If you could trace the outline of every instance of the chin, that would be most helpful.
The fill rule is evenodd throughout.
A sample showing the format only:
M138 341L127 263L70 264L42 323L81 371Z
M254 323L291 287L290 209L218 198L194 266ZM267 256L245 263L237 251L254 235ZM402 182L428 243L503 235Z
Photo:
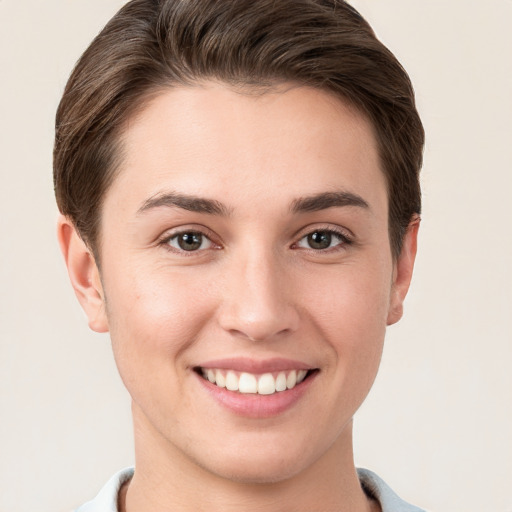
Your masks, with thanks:
M292 478L302 471L303 468L291 463L287 461L273 461L268 459L263 463L254 463L250 461L235 461L231 464L223 464L218 467L212 468L204 468L224 479L239 483L259 485L268 484L276 484Z
M234 445L229 449L220 449L215 453L210 453L211 457L207 460L195 461L205 470L222 478L235 482L247 484L273 484L285 481L295 476L303 471L313 463L312 457L304 448L304 444L296 444L291 450L284 441L277 446L270 443L260 442L253 444L249 449L246 445L243 450ZM302 446L300 450L295 447Z

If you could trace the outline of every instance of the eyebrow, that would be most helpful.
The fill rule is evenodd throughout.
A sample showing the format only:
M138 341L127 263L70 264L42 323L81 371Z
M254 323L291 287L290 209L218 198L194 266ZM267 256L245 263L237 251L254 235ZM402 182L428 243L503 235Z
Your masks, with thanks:
M291 211L294 213L314 212L319 211L333 207L340 207L353 206L365 209L370 209L369 205L360 195L345 191L340 191L338 192L326 192L299 198L294 200L291 205Z
M180 194L173 192L155 194L144 202L138 210L137 214L142 214L151 209L162 207L175 207L198 213L202 213L221 216L229 216L231 212L224 204L219 201L191 195ZM292 201L290 208L291 213L302 213L319 211L333 207L343 207L352 206L369 209L368 203L359 195L345 191L337 192L325 192L309 196L300 197Z
M149 210L160 207L176 207L193 212L224 216L228 216L230 212L226 206L220 202L215 200L190 195L186 195L172 192L160 193L147 199L138 210L137 214L142 214Z

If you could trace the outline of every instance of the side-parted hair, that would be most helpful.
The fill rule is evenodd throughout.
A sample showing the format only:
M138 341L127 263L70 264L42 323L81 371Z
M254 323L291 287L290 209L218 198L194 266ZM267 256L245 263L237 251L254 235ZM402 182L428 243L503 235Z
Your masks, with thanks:
M122 133L127 121L156 94L170 87L199 84L207 80L220 81L232 86L264 91L283 83L288 82L329 91L353 106L370 120L377 140L381 165L387 181L389 208L389 236L393 256L398 257L405 232L413 216L420 213L421 199L419 180L425 134L415 104L413 88L406 72L394 56L376 37L370 26L354 8L343 0L131 0L113 17L80 58L68 81L57 112L54 154L54 185L59 210L70 218L83 239L98 258L99 253L102 201L122 162Z

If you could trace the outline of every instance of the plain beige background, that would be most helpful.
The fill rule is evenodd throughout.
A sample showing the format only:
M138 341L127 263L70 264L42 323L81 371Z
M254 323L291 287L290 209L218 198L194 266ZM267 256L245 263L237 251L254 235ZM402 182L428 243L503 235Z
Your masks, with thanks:
M436 512L512 512L512 213L512 0L353 0L386 44L394 51L412 77L428 137L423 174L424 210L417 267L403 322L389 330L381 371L371 394L356 417L356 462L377 471L403 497ZM129 401L115 370L107 337L89 332L85 320L71 291L55 238L56 209L52 193L51 162L54 111L73 64L88 43L123 2L118 0L0 0L0 285L0 512L68 511L93 496L112 473L133 462Z

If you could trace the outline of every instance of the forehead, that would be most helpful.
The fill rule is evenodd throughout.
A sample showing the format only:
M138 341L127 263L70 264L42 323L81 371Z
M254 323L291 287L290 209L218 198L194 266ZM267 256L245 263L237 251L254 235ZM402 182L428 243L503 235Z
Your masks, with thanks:
M166 89L155 95L127 125L123 133L122 142L124 149L119 173L106 197L106 204L120 195L130 195L121 201L126 204L137 199L139 203L131 205L132 209L140 207L140 202L167 189L216 198L224 196L227 190L231 195L225 200L242 203L264 201L291 201L298 196L349 187L358 193L364 192L372 202L386 202L385 179L380 167L375 136L370 122L351 106L328 92L312 88L284 85L262 92L235 90L218 82L199 85Z

